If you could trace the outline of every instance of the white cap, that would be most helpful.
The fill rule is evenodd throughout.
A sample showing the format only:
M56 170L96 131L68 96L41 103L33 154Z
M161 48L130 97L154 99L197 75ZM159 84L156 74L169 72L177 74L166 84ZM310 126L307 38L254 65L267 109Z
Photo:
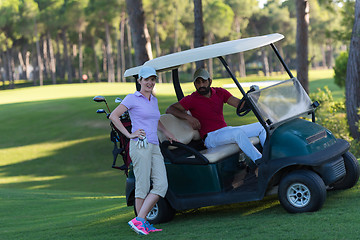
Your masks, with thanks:
M152 67L148 66L144 66L140 69L139 74L139 79L142 78L146 79L147 78L151 76L156 76L157 78L156 70Z
M204 79L205 80L209 80L210 78L210 74L203 68L199 68L199 70L198 68L194 74L193 81L197 81L195 80L200 77Z

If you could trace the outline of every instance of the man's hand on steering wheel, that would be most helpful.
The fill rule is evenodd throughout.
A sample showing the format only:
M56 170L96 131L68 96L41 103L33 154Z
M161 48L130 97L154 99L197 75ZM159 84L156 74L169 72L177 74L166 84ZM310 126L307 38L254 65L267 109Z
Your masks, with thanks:
M245 98L245 95L240 101L236 109L236 114L241 117L246 115L247 114L252 110L251 105L249 102L248 97ZM253 85L249 88L251 89L246 93L246 95L251 92L258 90L259 90L259 87L255 85Z
M250 104L246 100L244 96L240 101L236 109L236 114L241 117L244 116L250 112L251 110Z

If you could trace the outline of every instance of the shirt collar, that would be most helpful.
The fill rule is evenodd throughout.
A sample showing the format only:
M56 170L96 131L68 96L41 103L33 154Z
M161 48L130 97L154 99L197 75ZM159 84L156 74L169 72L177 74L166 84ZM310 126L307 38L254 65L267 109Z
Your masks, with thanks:
M142 97L146 99L147 99L145 96L140 93L140 91L137 91L133 94L138 97ZM151 94L150 97L150 102L152 100L154 96Z
M215 90L212 86L211 88L210 86L211 94L210 98L215 94ZM205 97L196 91L193 93L198 97Z

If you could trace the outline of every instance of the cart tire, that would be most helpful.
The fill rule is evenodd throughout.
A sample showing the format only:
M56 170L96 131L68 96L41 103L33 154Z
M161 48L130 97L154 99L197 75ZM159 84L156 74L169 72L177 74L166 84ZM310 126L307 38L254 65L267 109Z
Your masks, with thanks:
M278 192L279 200L282 205L288 212L293 213L311 212L316 211L320 209L324 203L326 199L326 188L324 183L320 176L314 172L307 170L297 170L286 175L280 182Z
M160 198L159 200L152 209L151 209L146 218L151 224L155 224L167 222L172 220L175 214L175 210L171 207L167 200L163 198ZM137 213L135 203L134 205L134 212L137 217Z
M334 190L342 190L351 188L358 182L360 173L359 170L359 163L356 158L352 153L348 152L346 152L343 156L346 171L346 175L339 181L334 184L333 187Z

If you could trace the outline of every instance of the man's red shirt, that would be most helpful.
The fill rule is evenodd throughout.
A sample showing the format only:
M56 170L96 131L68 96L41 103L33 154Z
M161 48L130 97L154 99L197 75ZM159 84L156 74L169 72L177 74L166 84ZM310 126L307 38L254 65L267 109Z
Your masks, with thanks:
M224 119L223 110L223 106L228 100L232 95L226 90L222 88L215 88L211 87L211 96L210 98L203 96L197 92L193 92L192 94L185 97L178 102L182 105L185 109L190 111L193 117L198 119L201 125L201 129L199 131L200 135L202 138L208 133L227 126L227 125Z

